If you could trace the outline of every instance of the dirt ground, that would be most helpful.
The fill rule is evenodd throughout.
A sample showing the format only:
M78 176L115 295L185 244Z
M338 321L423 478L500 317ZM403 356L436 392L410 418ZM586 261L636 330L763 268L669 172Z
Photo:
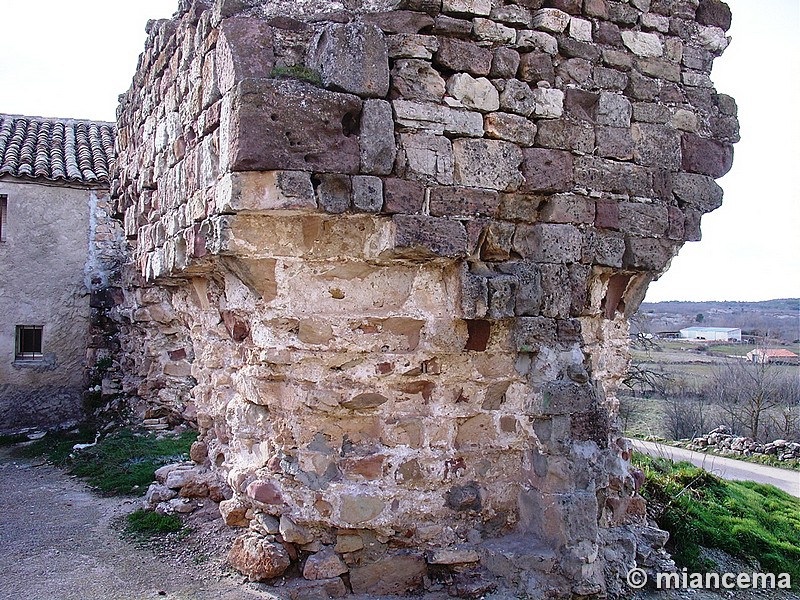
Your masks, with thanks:
M0 449L0 492L4 496L0 508L0 600L139 600L156 599L179 600L285 600L288 596L278 588L248 583L225 567L224 556L234 533L222 524L215 506L191 516L192 533L188 537L147 545L135 544L121 538L118 521L139 503L128 499L98 497L79 481L46 464L9 458L7 449ZM800 594L770 592L721 594L683 592L640 594L636 600L696 600L747 599L770 600L781 598L800 599ZM517 595L500 592L485 600L513 600ZM441 600L447 597L440 593L413 597L418 600ZM350 596L351 600L379 600L375 598Z
M198 553L196 557L180 556L169 558L162 556L153 547L140 547L122 540L115 521L135 508L133 501L116 498L101 498L93 494L83 485L52 466L25 460L12 460L5 450L0 455L0 489L3 496L0 513L0 598L22 600L140 600L155 598L174 600L239 600L262 599L277 600L276 596L241 585L239 579L223 574L213 557ZM194 564L199 559L206 564Z

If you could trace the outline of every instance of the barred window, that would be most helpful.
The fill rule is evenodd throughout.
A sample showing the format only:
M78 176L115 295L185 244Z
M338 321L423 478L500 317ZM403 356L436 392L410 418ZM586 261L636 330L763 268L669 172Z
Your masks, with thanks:
M42 358L42 340L43 326L38 326L18 325L16 328L16 343L15 360L21 361L24 360L36 360Z

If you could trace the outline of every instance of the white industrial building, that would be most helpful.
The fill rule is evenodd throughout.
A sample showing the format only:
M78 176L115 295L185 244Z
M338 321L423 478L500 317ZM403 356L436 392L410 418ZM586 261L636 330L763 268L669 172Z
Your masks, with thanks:
M709 341L741 341L741 328L709 327L695 326L680 330L680 337L683 339Z

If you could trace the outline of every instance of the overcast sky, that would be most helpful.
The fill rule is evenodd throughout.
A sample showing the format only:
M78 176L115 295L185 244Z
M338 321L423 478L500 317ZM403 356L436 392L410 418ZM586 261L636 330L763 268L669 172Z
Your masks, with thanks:
M800 187L793 177L800 171L800 17L797 0L728 0L733 12L732 44L715 65L713 76L717 90L737 98L743 141L736 145L733 170L719 182L725 190L724 206L703 219L703 242L686 244L665 276L652 285L646 300L758 300L800 296ZM172 16L178 0L138 0L129 3L106 0L0 0L5 27L0 40L0 113L114 121L118 94L128 89L145 37L146 20Z

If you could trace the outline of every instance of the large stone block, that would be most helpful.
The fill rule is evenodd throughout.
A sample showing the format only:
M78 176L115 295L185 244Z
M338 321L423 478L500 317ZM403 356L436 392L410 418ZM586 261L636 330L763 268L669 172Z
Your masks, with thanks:
M457 73L450 78L447 83L447 91L449 95L462 103L466 108L477 110L483 112L491 112L499 109L499 93L489 80L483 77L475 79L466 73Z
M467 256L467 236L463 225L458 221L448 219L423 216L395 215L392 220L395 232L394 252L403 256L424 258L431 257L461 258Z
M726 174L732 166L733 156L733 149L731 145L708 139L689 133L684 133L681 140L682 154L682 168L692 173L696 173L718 178Z
M408 100L414 100L436 102L441 101L445 93L446 85L445 81L438 72L431 65L428 61L414 59L396 60L392 73L392 95Z
M262 581L274 578L283 574L290 565L290 560L287 550L280 544L270 540L254 532L248 532L235 540L228 554L228 560L232 567L244 575L251 581Z
M409 129L417 129L440 135L444 133L461 136L478 137L483 137L483 118L480 113L452 108L438 104L426 102L416 102L400 99L392 101L398 124Z
M618 204L620 229L629 235L648 237L648 236L657 237L665 234L669 226L669 218L667 206L634 202L622 202Z
M490 73L493 55L490 50L469 42L448 38L441 38L439 49L433 58L436 64L456 72L465 72L475 76L486 76Z
M513 191L520 187L522 176L520 172L520 165L522 161L522 152L516 145L503 141L482 139L478 140L460 139L453 142L454 166L454 182L462 186L485 188L502 191Z
M401 134L397 163L398 174L424 183L433 184L451 185L453 181L453 149L451 141L443 136L426 133L419 133L415 134Z
M665 168L671 171L676 171L680 168L681 160L681 140L679 132L670 127L656 124L644 123L636 123L630 128L634 145L634 161L638 164Z
M371 597L376 597L386 595L405 595L420 589L427 571L427 566L423 554L410 554L390 555L384 557L375 562L350 569L350 580L354 594L365 594Z
M580 232L575 226L567 224L559 224L539 223L532 226L526 225L519 225L514 239L514 250L524 258L528 258L538 263L569 263L579 261L581 257L583 240Z
M460 187L435 187L430 189L430 215L435 216L462 216L466 217L481 216L496 216L500 202L498 194L494 191Z
M252 212L282 210L314 210L317 206L310 174L302 171L270 171L266 172L237 172L226 175L217 186L215 202L218 212Z
M330 89L355 94L363 97L382 98L388 94L389 85L388 47L383 33L376 26L363 23L354 22L346 24L328 24L313 41L309 55L309 65L320 72L323 85Z
M525 148L523 152L523 158L522 169L525 183L519 188L523 191L552 192L567 191L572 188L574 179L573 168L573 158L570 152L559 150L540 148Z
M307 83L294 80L245 80L236 87L222 123L221 144L221 169L233 171L258 171L289 170L323 172L358 173L360 165L360 154L357 125L361 113L362 101L355 96L326 91Z
M228 93L236 84L245 79L270 77L275 62L272 29L263 19L236 17L223 20L219 29L215 64L219 89L222 94Z
M509 113L496 112L485 116L484 121L484 128L487 136L494 139L499 139L511 142L523 147L529 147L534 145L536 133L536 125L527 118Z
M677 173L674 179L673 194L683 203L704 213L710 212L721 206L723 197L723 190L710 176L687 173Z
M362 172L377 175L387 175L392 172L397 152L394 131L394 123L391 105L387 101L370 99L364 102L360 125L360 159Z
M575 183L579 186L592 190L625 193L638 196L648 197L653 194L653 175L647 168L635 165L593 157L586 156L577 158L575 166Z

